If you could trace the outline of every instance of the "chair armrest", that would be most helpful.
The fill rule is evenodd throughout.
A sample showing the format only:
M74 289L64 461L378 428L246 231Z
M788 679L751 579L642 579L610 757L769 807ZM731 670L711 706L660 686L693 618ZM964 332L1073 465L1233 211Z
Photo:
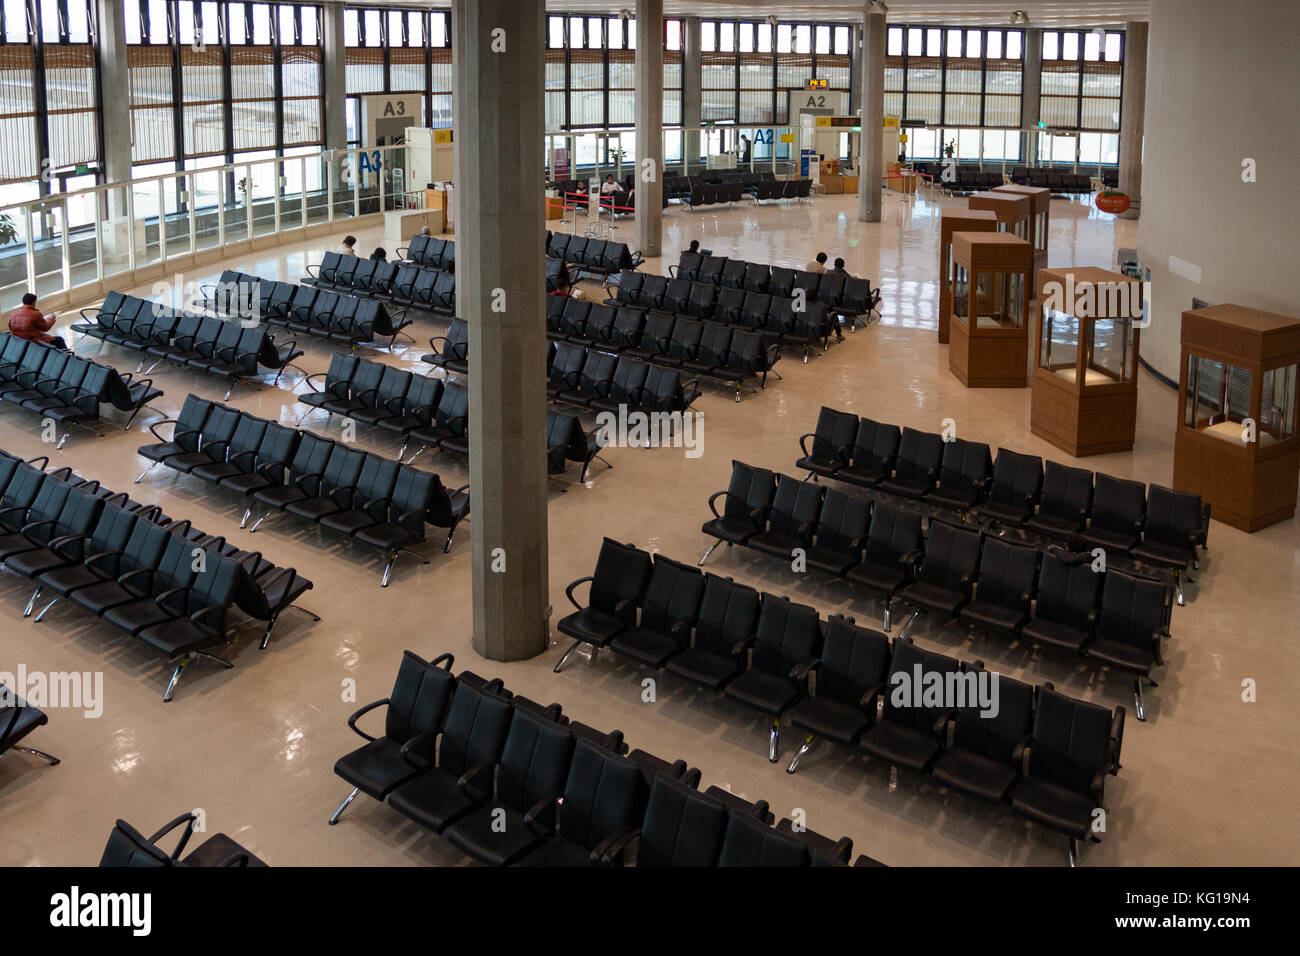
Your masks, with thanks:
M186 829L180 840L178 845L171 855L171 859L177 860L192 835L194 824L197 818L192 812L178 816L148 838L148 842L155 843L172 830L183 823L187 824Z
M820 663L819 659L812 657L807 658L790 670L789 677L791 680L796 682L803 681L818 667Z
M430 770L434 764L430 761L424 761L413 752L413 748L421 745L427 740L434 739L443 732L439 729L428 729L414 736L405 742L399 750L399 756L410 765L421 770Z
M804 457L809 457L810 453L807 446L807 439L815 437L815 433L806 433L801 435L798 440Z
M533 833L542 838L549 838L554 836L556 832L555 818L557 805L560 798L560 794L554 794L540 801L526 812L524 819L525 826Z
M566 596L576 609L583 610L583 605L578 604L572 593L576 587L584 583L594 581L593 575L588 575L579 578L572 582L566 587L565 592Z
M631 826L625 826L608 837L592 850L589 859L598 863L603 866L613 866L617 860L621 862L623 855L630 844L640 836L641 831L639 827Z
M363 706L351 715L347 721L349 727L360 736L370 742L376 741L376 738L366 733L356 726L356 721L362 716L372 710L384 705L390 704L390 698L384 698Z
M456 782L458 788L472 798L479 801L485 801L491 798L491 789L486 790L478 789L475 782L486 773L490 775L496 764L496 760L488 760L477 765L464 773Z

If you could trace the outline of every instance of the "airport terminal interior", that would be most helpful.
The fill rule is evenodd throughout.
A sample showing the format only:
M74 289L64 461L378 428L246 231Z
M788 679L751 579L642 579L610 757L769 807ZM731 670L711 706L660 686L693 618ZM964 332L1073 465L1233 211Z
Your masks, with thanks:
M1298 778L1296 632L1299 312L1294 299L1299 8L1288 0L747 0L455 0L450 4L261 3L232 0L2 0L0 21L0 401L0 865L1182 866L1295 864L1300 837L1287 825Z

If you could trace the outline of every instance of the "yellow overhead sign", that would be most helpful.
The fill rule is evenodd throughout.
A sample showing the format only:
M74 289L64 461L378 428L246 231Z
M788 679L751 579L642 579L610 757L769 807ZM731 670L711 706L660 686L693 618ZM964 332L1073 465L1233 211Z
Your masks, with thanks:
M792 143L796 141L796 136L792 133L783 133L780 137L780 142L785 143Z
M827 116L819 116L815 118L815 127L831 127L831 117Z
M884 119L884 128L899 128L900 124L900 118L887 115Z
M441 129L435 131L435 135L434 142L440 144L451 143L453 140L453 131L450 129Z

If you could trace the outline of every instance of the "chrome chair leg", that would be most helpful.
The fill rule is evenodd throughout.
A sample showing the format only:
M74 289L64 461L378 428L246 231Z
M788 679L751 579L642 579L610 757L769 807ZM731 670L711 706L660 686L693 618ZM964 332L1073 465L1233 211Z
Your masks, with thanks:
M796 753L792 758L786 770L787 774L794 774L800 761L805 755L812 750L815 739L815 735L809 734L805 739Z
M579 640L575 640L571 646L562 656L553 669L553 673L559 673L562 669L571 655L583 642Z
M769 762L776 763L778 759L780 728L779 717L775 717L773 721L770 733L769 742Z
M717 539L708 549L696 565L698 566L702 566L715 549L722 543L721 539Z
M29 747L18 745L14 745L11 749L22 752L45 759L52 766L58 765L62 760L42 751Z
M359 792L359 788L354 788L329 819L329 825L336 825L341 815L356 797Z

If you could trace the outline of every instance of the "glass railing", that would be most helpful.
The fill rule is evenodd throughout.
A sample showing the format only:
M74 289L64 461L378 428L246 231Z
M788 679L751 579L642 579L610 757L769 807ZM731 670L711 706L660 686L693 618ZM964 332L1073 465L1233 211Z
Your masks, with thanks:
M124 287L157 275L156 266L184 265L219 248L239 252L241 243L274 236L281 242L301 241L308 228L416 205L424 192L406 194L394 189L394 183L405 183L410 163L406 145L338 150L305 155L263 159L216 167L165 174L62 193L0 207L0 311L16 308L25 292L33 291L42 299L76 302L82 289L92 295L99 282L120 277Z

